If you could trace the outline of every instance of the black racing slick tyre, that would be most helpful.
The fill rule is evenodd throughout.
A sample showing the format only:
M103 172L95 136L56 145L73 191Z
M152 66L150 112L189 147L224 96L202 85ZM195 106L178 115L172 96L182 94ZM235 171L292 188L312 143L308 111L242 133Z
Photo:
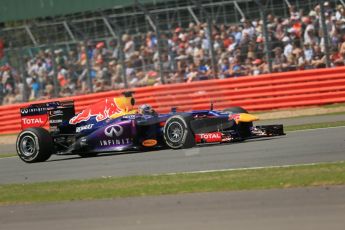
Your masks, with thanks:
M185 117L181 115L175 115L171 117L166 121L163 131L164 135L164 139L167 146L173 149L190 148L195 146L195 141L194 136L190 128L189 123L190 118L189 117Z
M48 160L53 153L53 142L49 132L42 128L34 127L36 128L29 128L24 130L18 135L16 143L16 147L17 153L21 160L27 163L42 162Z
M236 107L232 107L222 110L225 112L240 113L248 113L248 111L241 107L235 106Z

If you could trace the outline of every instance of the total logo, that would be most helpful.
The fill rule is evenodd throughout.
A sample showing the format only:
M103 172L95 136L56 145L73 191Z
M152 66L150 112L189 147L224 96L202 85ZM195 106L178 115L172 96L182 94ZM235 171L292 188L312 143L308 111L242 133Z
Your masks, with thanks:
M36 124L42 124L44 123L42 119L40 118L22 118L23 124L27 125Z
M104 134L108 137L114 138L112 137L118 137L122 135L123 133L123 127L117 124L113 124L115 125L108 126L104 131Z
M217 132L215 133L210 133L200 134L200 137L204 139L217 139L221 138L221 133Z
M213 133L209 133L197 134L195 136L195 141L198 143L208 143L221 142L222 140L222 133L220 132L211 132Z

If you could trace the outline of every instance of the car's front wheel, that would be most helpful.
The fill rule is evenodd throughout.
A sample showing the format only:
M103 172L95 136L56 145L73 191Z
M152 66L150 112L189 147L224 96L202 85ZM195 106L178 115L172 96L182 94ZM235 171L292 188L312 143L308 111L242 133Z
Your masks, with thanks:
M16 143L16 147L17 153L21 160L28 163L41 162L45 161L49 159L53 152L53 142L49 132L42 128L29 128L24 130L18 135Z
M194 136L189 126L188 118L184 117L180 115L174 115L167 120L165 124L163 132L164 132L164 139L167 146L173 149L188 148L195 146L195 141Z

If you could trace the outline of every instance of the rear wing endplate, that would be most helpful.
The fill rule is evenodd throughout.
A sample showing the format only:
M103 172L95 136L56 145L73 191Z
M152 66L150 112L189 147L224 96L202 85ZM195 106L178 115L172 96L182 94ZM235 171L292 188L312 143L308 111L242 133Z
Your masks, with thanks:
M74 102L72 101L56 101L52 102L32 104L27 107L20 108L21 120L21 126L22 130L33 127L38 127L51 128L56 126L64 121L68 120L75 115Z

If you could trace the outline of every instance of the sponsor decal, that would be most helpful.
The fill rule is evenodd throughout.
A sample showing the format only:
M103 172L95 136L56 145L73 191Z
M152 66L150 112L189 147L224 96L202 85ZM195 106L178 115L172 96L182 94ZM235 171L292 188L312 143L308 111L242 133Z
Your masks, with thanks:
M134 99L130 97L115 97L113 98L106 98L88 107L81 112L70 119L69 123L72 124L76 124L84 121L88 121L91 117L95 117L95 120L98 122L103 121L110 117L115 118L121 115L128 114L128 111L132 111Z
M196 134L195 137L196 142L200 143L201 142L209 143L216 142L221 142L222 140L222 133L220 132L214 132L210 133L206 133L200 134Z
M36 108L26 108L20 109L21 113L21 114L25 115L26 114L35 113L47 111L47 108L42 108L38 107Z
M130 138L124 138L122 139L116 139L100 140L99 142L100 146L105 147L103 146L108 146L123 145L127 145L131 143L131 142Z
M21 114L28 114L29 110L27 109L21 109Z
M238 121L236 120L240 119L240 114L230 114L229 116L229 120L233 120Z
M55 126L52 126L49 128L50 132L60 132L60 129L59 128Z
M126 119L132 120L135 119L136 116L134 115L124 115L123 118Z
M142 143L143 146L147 147L151 147L157 145L157 140L153 139L146 139L148 140L144 140Z
M84 137L83 136L80 140L80 146L83 147L88 146L87 141L88 140Z
M210 133L200 134L200 137L205 139L220 138L221 138L221 133L217 132L215 133Z
M23 124L27 125L36 124L42 124L43 122L42 118L22 118Z
M22 129L24 129L32 127L42 127L47 123L48 119L48 118L47 114L41 114L43 115L26 116L21 118L21 123Z
M107 126L104 130L104 132L105 138L101 138L98 142L100 147L109 147L120 146L124 146L132 144L133 141L132 138L126 136L124 130L125 132L124 127L118 124L114 124Z
M92 129L92 127L95 125L93 124L90 124L82 126L76 128L76 132L78 133L82 131Z
M123 133L123 127L117 124L115 124L110 126L109 126L105 128L104 133L107 137L112 137L110 138L117 137L118 137L122 135Z
M63 115L63 111L61 110L52 110L54 111L49 111L50 118L51 117L56 116Z
M62 119L59 119L55 120L51 120L49 121L51 125L52 124L58 124L63 122Z
M105 100L88 107L81 112L76 115L72 118L70 119L69 123L72 124L76 124L80 123L84 121L88 121L91 117L96 117L96 121L99 122L104 120L110 117L112 114L120 112L121 110L116 104L114 98L107 98Z

